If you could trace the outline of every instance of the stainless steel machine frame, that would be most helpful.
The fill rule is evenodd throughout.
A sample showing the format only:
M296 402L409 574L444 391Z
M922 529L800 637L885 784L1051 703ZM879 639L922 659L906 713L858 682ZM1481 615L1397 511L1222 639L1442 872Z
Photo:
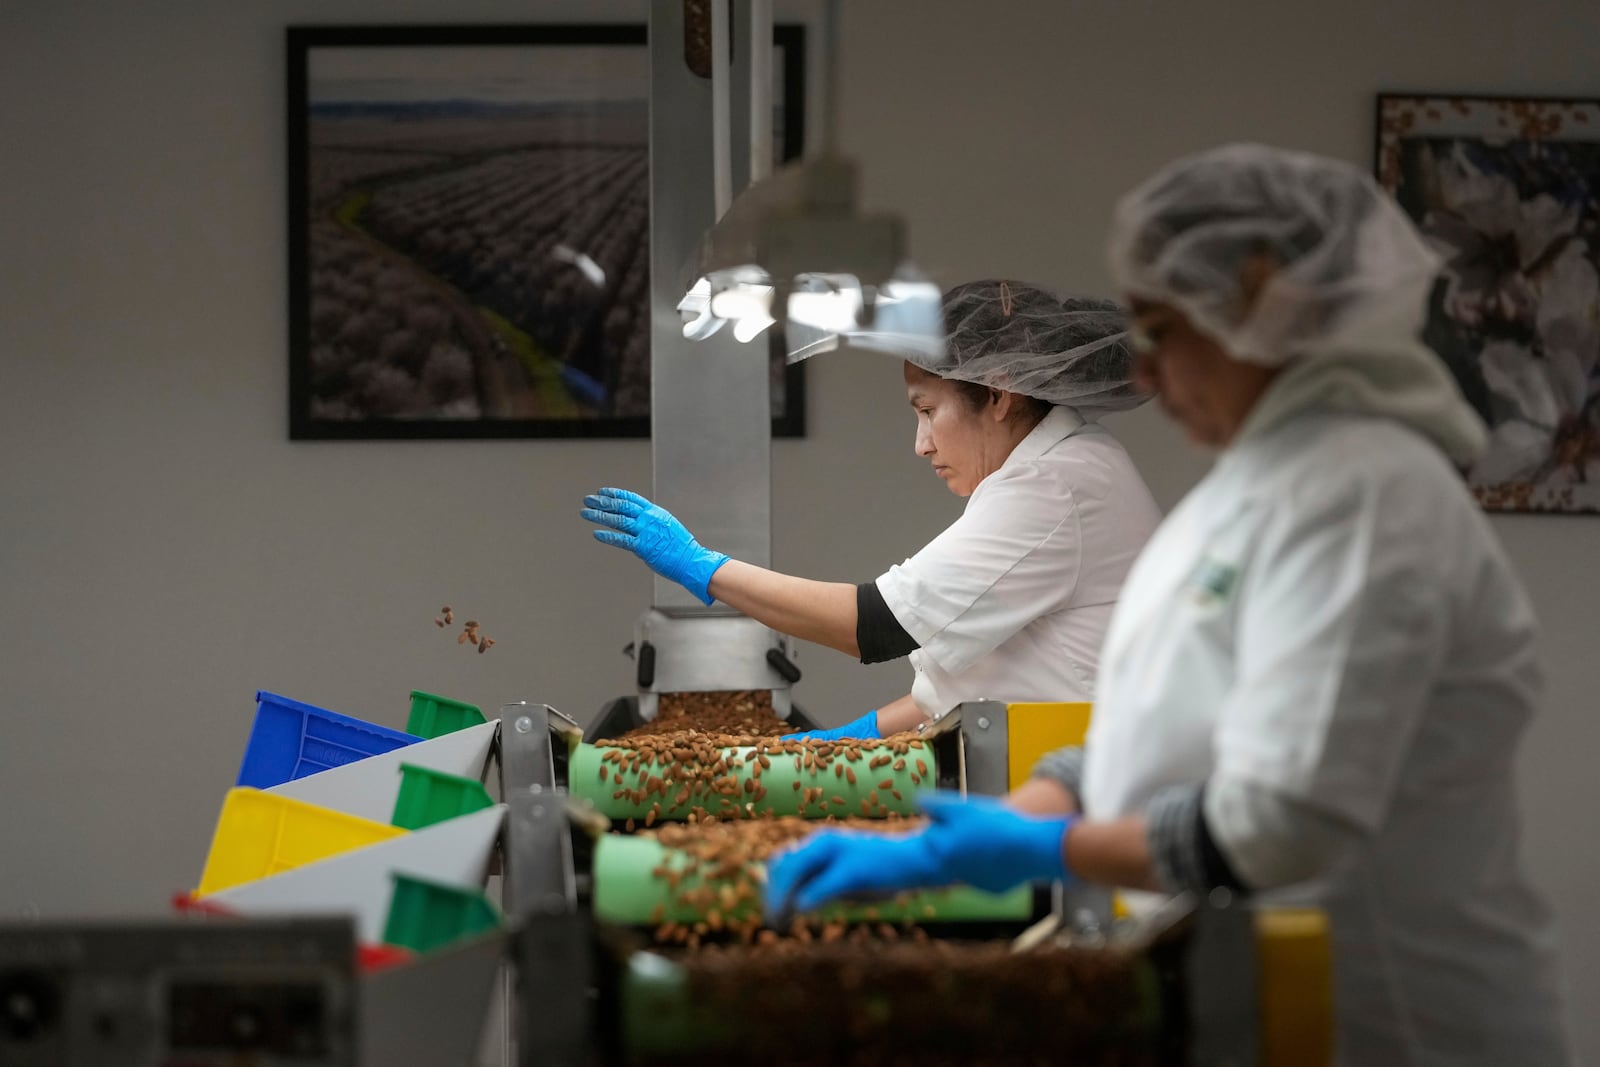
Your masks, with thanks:
M702 341L685 339L678 304L692 279L685 274L706 232L717 220L713 159L713 84L689 66L685 4L653 3L650 8L651 102L650 114L651 402L654 497L706 542L742 561L765 567L770 563L771 499L771 401L766 342L740 344L728 329ZM772 690L774 710L787 719L794 672L788 639L725 607L704 605L675 582L656 577L651 608L638 622L635 635L640 715L654 718L660 693L739 690ZM751 17L752 4L732 4L733 42L730 64L734 187L744 184L749 172L749 104L754 55L771 53L770 26Z
M651 107L650 112L651 402L654 497L706 542L745 562L767 567L771 554L771 405L767 339L742 345L728 329L698 341L685 338L678 304L693 281L691 264L719 213L715 152L714 85L690 63L691 33L707 29L714 40L721 28L689 23L685 4L665 2L650 5ZM775 712L787 720L791 706L789 688L798 677L788 639L729 609L704 605L672 581L654 579L652 608L640 618L635 631L639 715L654 718L660 693L770 689ZM756 3L727 4L731 24L727 95L732 109L720 131L728 136L732 189L743 187L751 177L751 90L754 79L770 77L770 5L759 18Z

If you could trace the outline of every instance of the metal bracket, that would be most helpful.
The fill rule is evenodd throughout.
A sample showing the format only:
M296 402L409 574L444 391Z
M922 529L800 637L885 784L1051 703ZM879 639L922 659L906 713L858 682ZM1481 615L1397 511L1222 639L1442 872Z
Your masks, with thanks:
M964 792L984 795L1002 795L1009 791L1009 736L1006 704L997 700L965 701L940 720L939 727L952 718L959 724L962 743L960 747L961 776Z
M499 759L501 794L508 802L513 793L533 785L549 788L565 784L567 744L581 738L583 729L573 719L549 705L519 702L502 705L500 717L500 727L494 747ZM552 745L552 737L561 739L564 744Z
M516 1036L519 1064L573 1067L589 1063L593 1028L593 1006L588 993L595 966L588 921L579 909L573 831L567 815L566 762L568 738L582 736L576 722L545 704L511 704L501 708L501 790L509 809L503 850L505 854L504 911L516 928L517 994L521 1030Z

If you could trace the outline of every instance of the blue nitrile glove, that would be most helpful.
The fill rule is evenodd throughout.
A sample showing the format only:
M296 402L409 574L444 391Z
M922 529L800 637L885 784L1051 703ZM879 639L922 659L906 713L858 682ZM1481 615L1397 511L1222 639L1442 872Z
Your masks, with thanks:
M585 507L580 514L585 519L610 529L594 530L594 537L603 543L631 551L659 575L677 582L709 606L714 600L706 588L714 572L731 558L725 554L705 549L671 513L632 491L613 488L603 488L584 498Z
M920 805L933 821L924 831L899 837L848 831L824 831L813 834L797 847L779 854L768 864L763 906L770 921L780 928L793 913L813 911L840 897L892 895L907 890L964 884L997 894L1029 881L1072 880L1063 857L1064 837L1078 816L1035 816L1020 814L993 797L962 797L949 791L925 796Z
M861 717L836 728L815 730L783 735L781 740L799 740L822 741L845 739L881 739L882 735L878 725L878 713L875 709Z

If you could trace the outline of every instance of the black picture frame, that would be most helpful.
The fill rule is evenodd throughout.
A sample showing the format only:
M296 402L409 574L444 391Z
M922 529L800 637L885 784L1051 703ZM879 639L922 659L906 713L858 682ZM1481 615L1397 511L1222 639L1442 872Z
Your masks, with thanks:
M645 25L609 24L290 26L287 39L290 427L291 440L629 438L649 436L648 53ZM805 29L799 25L776 25L774 153L782 161L802 153L805 127ZM774 437L805 436L804 365L786 365L782 342L772 335Z
M1442 277L1432 293L1424 339L1441 356L1490 431L1489 450L1467 472L1467 482L1486 512L1600 514L1600 99L1386 91L1376 97L1374 173L1442 259Z

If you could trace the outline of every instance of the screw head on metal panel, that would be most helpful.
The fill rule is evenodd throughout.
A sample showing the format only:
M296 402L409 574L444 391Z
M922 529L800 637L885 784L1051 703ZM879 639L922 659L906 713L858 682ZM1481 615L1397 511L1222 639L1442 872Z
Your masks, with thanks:
M524 733L531 731L533 725L531 717L523 716L516 719L514 725L517 732Z
M537 795L542 794L544 788L541 783L532 783L529 787L529 793Z
M980 716L977 721L978 728L982 730L986 730L990 728L990 720L986 717Z

